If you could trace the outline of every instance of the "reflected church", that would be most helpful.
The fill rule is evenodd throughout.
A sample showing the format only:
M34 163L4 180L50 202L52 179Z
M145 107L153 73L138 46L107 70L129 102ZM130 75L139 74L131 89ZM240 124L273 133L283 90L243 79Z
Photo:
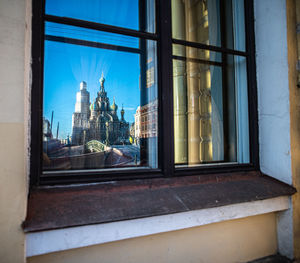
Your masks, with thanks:
M117 114L118 108L114 98L111 105L104 86L105 79L102 74L100 81L100 88L94 101L90 104L90 95L88 91L86 82L82 81L80 84L80 91L77 92L76 97L75 111L72 116L72 145L82 145L92 140L96 140L106 145L114 145L127 144L129 140L129 124L124 117L125 112L122 106L121 111L121 118L120 120Z

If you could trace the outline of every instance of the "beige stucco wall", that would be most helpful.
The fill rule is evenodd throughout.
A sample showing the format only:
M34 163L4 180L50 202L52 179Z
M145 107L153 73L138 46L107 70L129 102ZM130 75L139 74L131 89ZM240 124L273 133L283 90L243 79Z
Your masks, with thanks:
M276 215L273 213L248 218L228 221L184 230L176 231L144 237L131 239L94 246L55 253L29 258L28 263L96 263L122 263L137 262L142 263L165 262L180 263L184 262L211 263L223 263L244 262L276 253L277 249L276 240Z
M300 187L300 89L297 85L298 74L296 68L297 60L300 59L300 34L296 35L296 24L300 22L300 0L287 0L287 17L288 51L289 75L290 103L290 120L291 126L290 130L291 138L291 149L292 171L292 178L293 184L297 189L298 193L295 194L292 199L293 205L294 250L294 256L300 263L300 193L299 195ZM296 42L298 37L298 43Z
M25 153L24 118L25 102L24 104L25 82L25 38L26 32L25 28L26 4L25 0L1 0L0 3L0 188L0 262L10 263L25 262L25 255L24 250L25 240L25 236L21 228L21 225L25 217L26 208L27 190L26 168L25 161L27 157Z

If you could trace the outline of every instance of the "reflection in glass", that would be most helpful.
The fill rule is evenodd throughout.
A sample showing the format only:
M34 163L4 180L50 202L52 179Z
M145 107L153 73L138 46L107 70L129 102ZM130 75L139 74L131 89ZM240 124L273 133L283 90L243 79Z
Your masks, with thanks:
M173 44L173 48L172 50L173 54L173 58L177 58L180 60L184 59L185 60L199 62L203 61L204 63L215 62L220 62L219 65L221 65L222 59L222 55L221 53L212 51L193 48L188 49L189 51L190 52L185 52L187 51L186 47L177 44Z
M83 40L93 42L118 46L123 46L135 48L138 48L139 44L139 39L134 37L117 34L106 32L72 26L57 23L47 22L45 24L45 32L46 38L49 36L53 36L62 38L66 38Z
M151 33L155 33L156 28L155 21L155 0L108 0L87 0L83 1L75 0L46 0L45 10L47 15L52 15L71 18L93 22L116 26L126 28L147 32Z
M44 171L95 169L131 167L146 168L157 168L158 164L157 157L157 87L156 42L137 38L134 42L139 44L134 48L124 49L103 47L97 48L91 47L83 42L75 45L68 42L68 36L64 39L59 42L52 40L45 40L44 65L43 152L43 167ZM113 42L112 47L119 43ZM118 41L116 36L113 41ZM83 29L80 33L84 33Z
M210 60L210 51L205 51L208 60L199 59L203 55L203 50L178 45L173 49L173 53L185 55L183 58L176 56L173 60L173 81L174 103L174 119L175 161L176 165L195 165L203 163L222 162L232 162L245 163L249 162L249 141L247 85L246 59L243 57L228 55L223 55L223 59L224 63Z
M188 0L184 1L180 0L172 0L172 37L175 39L185 40L187 41L216 46L245 51L245 35L244 12L244 1L240 0L230 0L226 1L214 0ZM221 34L221 28L223 29Z

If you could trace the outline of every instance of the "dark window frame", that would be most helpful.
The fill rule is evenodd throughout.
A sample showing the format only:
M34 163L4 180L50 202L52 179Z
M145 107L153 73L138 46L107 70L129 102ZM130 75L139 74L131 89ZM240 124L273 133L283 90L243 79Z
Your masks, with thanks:
M253 0L245 0L245 20L246 52L237 51L225 48L179 40L172 39L171 16L171 1L161 0L156 0L156 33L149 33L107 25L68 18L45 15L45 0L33 0L32 35L32 78L31 101L31 127L30 158L30 185L32 186L74 183L84 183L104 181L167 177L194 175L203 175L213 173L228 173L233 172L259 170L257 95L256 80L255 50ZM76 171L69 171L65 173L58 173L54 175L41 177L42 171L42 142L43 82L44 32L44 21L58 22L71 25L75 25L87 28L155 40L157 41L158 77L158 98L159 102L158 117L158 137L159 145L158 149L160 169L144 170L135 169L103 171L85 171L80 173ZM220 52L224 54L243 55L247 60L247 65L249 128L250 164L223 164L175 169L174 160L174 144L173 121L173 101L173 91L172 44L182 44L198 48Z

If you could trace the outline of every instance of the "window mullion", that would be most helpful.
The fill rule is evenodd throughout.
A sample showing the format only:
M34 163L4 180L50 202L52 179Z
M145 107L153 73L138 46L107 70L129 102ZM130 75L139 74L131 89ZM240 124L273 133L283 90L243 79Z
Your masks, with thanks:
M41 154L42 152L42 127L43 95L43 71L44 43L43 39L44 33L44 22L43 17L45 6L45 1L40 1L37 0L33 1L32 10L33 15L32 20L32 48L31 46L32 54L32 78L31 101L31 130L30 155L30 185L35 186L39 184L42 164Z
M96 30L104 32L114 33L128 36L146 38L146 39L157 40L157 38L156 34L151 33L142 31L139 31L131 29L121 27L99 23L77 19L72 18L68 17L61 17L53 15L45 14L45 21L56 23L64 24L65 25L74 26L83 28Z
M256 169L259 169L259 158L258 127L257 96L256 73L256 65L255 56L250 54L255 54L255 44L254 21L254 15L253 0L245 0L245 22L246 51L248 55L247 58L247 70L248 93L249 117L250 153L250 161Z
M160 129L161 149L159 158L162 164L163 173L167 176L173 176L174 172L174 140L173 117L173 84L172 57L172 50L171 5L171 1L158 0L158 4L160 8L159 27L160 41L159 45L159 49L160 69L159 67L160 76Z

